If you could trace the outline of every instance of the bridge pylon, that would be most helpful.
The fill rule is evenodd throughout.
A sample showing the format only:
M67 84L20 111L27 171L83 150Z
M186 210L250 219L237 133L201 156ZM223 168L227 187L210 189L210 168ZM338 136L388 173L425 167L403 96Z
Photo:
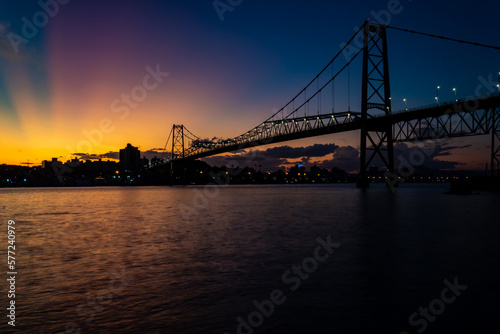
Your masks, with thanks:
M360 166L360 176L357 185L359 187L368 187L369 183L367 173L370 164L376 156L380 157L389 172L394 173L393 133L391 124L378 124L368 126L367 118L378 110L389 116L392 112L389 73L389 67L387 46L386 29L385 25L373 24L366 20L364 27L363 59L362 70L361 123ZM367 148L367 140L371 144Z
M172 139L171 155L170 164L170 184L174 184L174 160L181 159L185 157L185 153L184 130L184 125L176 125L174 124L172 128L172 133L171 131Z
M184 126L182 125L175 125L174 123L172 130L172 142L171 157L171 161L178 159L184 158L185 154L184 137Z

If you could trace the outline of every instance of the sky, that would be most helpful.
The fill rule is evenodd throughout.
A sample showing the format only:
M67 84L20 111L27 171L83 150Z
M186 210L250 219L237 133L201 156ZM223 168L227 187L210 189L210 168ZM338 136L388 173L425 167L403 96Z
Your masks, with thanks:
M0 7L0 163L17 164L28 161L38 164L53 157L65 161L73 157L117 157L117 152L128 143L138 147L150 158L163 148L173 124L182 124L201 138L228 138L238 136L262 122L296 95L331 59L367 19L373 22L488 44L500 45L498 36L500 4L493 0L484 1L479 5L464 1L441 1L407 0L338 2L313 0L263 1L237 0L201 1L52 0L28 1L2 0ZM408 108L432 104L439 84L441 100L454 100L453 86L457 89L457 98L474 96L481 77L496 80L500 69L499 51L471 46L389 30L388 41L393 109L404 109L404 97ZM354 131L260 147L254 150L266 170L301 162L356 171L360 134ZM489 136L441 140L426 163L434 168L453 169L482 169L489 160ZM360 110L361 62L354 62L350 71L350 100L346 97L347 79L336 83L335 110ZM205 158L208 163L224 164L231 159L242 159L246 153L233 153L226 157ZM412 145L398 144L400 152L411 150Z

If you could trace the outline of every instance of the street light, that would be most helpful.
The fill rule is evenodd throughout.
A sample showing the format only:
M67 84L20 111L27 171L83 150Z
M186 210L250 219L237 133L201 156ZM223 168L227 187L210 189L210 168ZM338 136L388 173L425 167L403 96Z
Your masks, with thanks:
M453 88L453 91L455 95L455 100L457 103L458 99L457 101L457 97L456 93L457 95L456 88Z
M407 102L405 97L403 100L403 101L405 104L405 109L407 112Z
M437 104L438 106L439 104L439 92L440 86L437 86L436 95L435 99Z

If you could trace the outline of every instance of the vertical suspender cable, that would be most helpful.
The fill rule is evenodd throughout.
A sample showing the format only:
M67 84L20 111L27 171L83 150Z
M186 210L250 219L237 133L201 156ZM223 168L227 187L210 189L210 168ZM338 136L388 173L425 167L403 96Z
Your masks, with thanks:
M350 113L350 101L351 103L350 96L350 43L348 46L348 51L347 49L348 55L348 69L347 67L348 73L348 110Z
M321 92L320 90L318 97L318 110L317 114L319 117L321 105ZM319 90L319 77L318 75L317 84L317 90Z
M335 105L335 97L334 93L335 95L334 88L334 81L333 79L331 83L332 85L332 98L331 96L332 100L332 114L334 113ZM334 76L333 61L331 66L332 68L332 79Z
M308 107L309 103L305 103L307 102L307 86L304 90L304 103L306 104L304 109L305 115L306 118L308 111Z

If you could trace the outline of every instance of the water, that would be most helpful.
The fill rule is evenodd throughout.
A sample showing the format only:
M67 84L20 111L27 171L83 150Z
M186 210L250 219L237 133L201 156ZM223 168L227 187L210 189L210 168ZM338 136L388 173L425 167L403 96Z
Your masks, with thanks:
M206 198L203 187L135 187L0 189L2 270L6 276L7 220L16 220L16 327L7 326L7 311L3 311L0 332L39 333L324 333L414 333L425 328L425 333L497 333L500 292L497 286L500 272L498 264L500 230L497 216L500 194L487 193L465 196L443 194L447 186L403 185L393 194L380 184L364 191L349 185L305 186L234 186L210 189ZM460 285L467 285L451 303L439 302L447 278L452 284L456 276ZM328 240L340 244L330 256L323 248L317 253L327 260L311 262L319 239ZM428 320L418 314L410 325L409 316L431 303L438 314ZM304 260L309 271L307 279L288 271L294 265L301 265ZM269 300L275 289L283 294L273 296L281 305L265 303L260 314L254 304ZM7 285L2 283L0 296L2 309L8 306ZM238 325L238 317L259 326ZM194 202L199 204L197 214L189 211ZM450 300L454 296L449 290L444 296Z

